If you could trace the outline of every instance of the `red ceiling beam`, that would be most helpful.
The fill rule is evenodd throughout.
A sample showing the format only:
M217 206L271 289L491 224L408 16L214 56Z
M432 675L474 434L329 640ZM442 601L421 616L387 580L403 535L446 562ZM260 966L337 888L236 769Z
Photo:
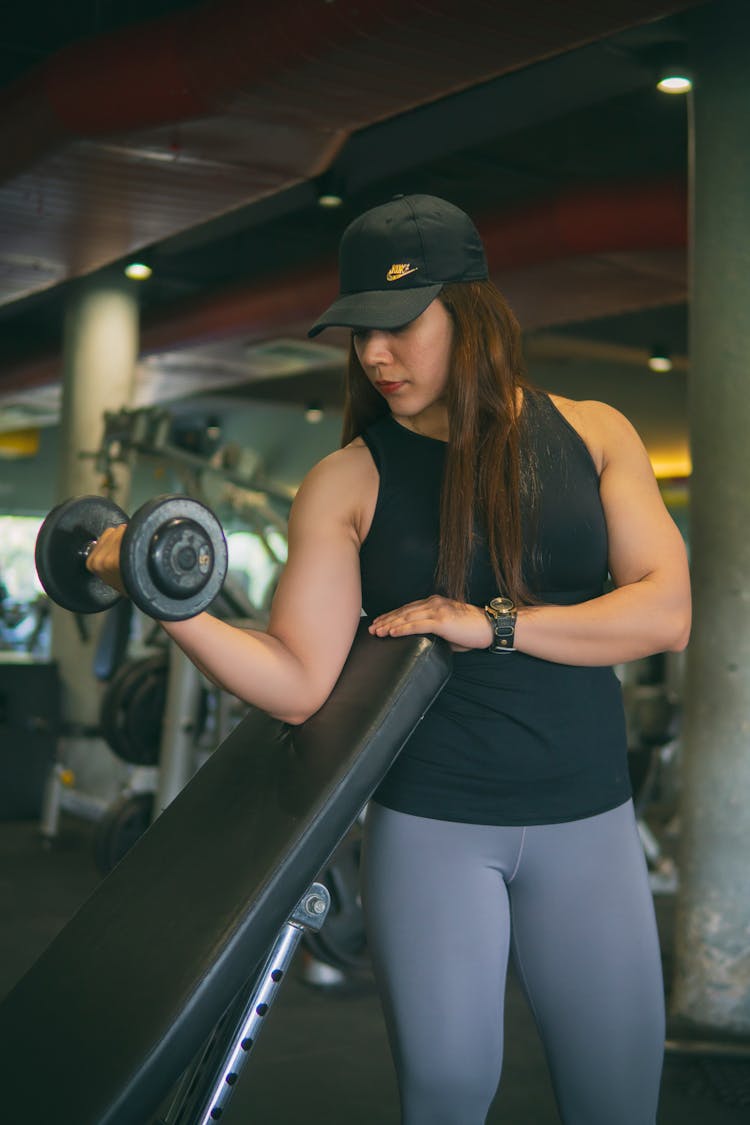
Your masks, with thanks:
M648 182L618 181L612 184L594 184L577 187L550 199L541 199L487 218L477 217L477 224L484 239L488 260L496 270L530 266L539 262L603 253L684 247L687 242L688 219L686 183L680 178Z

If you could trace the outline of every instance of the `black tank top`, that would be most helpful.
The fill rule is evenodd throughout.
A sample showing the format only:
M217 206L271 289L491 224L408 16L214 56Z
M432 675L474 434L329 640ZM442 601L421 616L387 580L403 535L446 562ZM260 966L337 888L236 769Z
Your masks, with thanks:
M615 808L631 795L622 697L619 683L611 667L585 667L548 662L522 653L498 654L476 650L454 654L453 675L374 795L378 802L395 810L432 818L479 824L544 824L576 819ZM524 578L541 602L570 605L601 596L607 575L607 535L596 468L583 440L544 393L526 391L521 418L522 463L535 469L534 501L523 497ZM381 477L373 522L360 553L364 612L371 617L433 593L438 546L440 496L446 444L410 431L387 415L369 426L363 435ZM469 603L483 605L498 593L486 546L480 537L469 575Z

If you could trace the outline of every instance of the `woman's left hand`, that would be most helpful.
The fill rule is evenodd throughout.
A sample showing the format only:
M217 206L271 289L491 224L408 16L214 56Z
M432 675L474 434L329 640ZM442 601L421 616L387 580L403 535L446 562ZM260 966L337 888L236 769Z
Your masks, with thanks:
M401 636L427 633L436 635L448 641L454 651L463 652L473 649L487 649L493 640L492 628L482 608L436 595L424 599L413 602L375 618L369 627L369 633L378 636Z

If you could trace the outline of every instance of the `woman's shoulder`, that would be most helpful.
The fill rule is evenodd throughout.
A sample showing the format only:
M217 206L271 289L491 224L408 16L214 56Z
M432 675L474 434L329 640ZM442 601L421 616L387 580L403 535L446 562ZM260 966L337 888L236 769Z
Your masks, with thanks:
M630 440L640 441L633 426L624 414L607 403L596 400L576 400L550 393L549 398L560 413L577 432L586 445L600 473L607 461L609 452L614 444Z
M356 487L362 477L371 473L374 469L372 458L367 446L361 437L356 437L346 445L328 454L319 461L308 471L301 486L309 490L310 486L343 488L348 492L350 483Z
M371 521L378 490L378 475L370 453L364 441L358 436L345 446L325 456L311 468L302 481L295 500L295 508L318 514L326 513L328 517L353 525L361 540L361 529Z

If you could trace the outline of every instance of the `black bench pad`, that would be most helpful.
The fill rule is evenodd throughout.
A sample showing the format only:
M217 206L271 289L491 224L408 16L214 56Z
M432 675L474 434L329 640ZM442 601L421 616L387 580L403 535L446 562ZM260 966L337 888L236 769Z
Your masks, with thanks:
M451 672L448 647L428 637L376 639L361 626L340 680L323 708L303 725L294 728L253 709L87 901L0 1005L1 1096L4 1120L33 1125L143 1125L148 1122L236 994L264 958L291 911L355 819Z

